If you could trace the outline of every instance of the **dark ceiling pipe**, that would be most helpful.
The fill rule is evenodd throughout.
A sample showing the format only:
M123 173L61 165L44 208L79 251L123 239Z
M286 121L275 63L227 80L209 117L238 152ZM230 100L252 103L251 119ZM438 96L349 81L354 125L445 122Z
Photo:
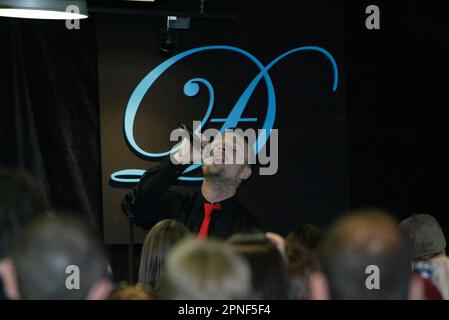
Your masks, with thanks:
M88 12L91 14L121 15L141 16L162 17L171 16L186 17L190 17L196 19L228 20L237 20L237 15L233 13L219 13L209 12L202 14L198 12L180 11L161 10L149 9L123 8L97 6L88 6Z

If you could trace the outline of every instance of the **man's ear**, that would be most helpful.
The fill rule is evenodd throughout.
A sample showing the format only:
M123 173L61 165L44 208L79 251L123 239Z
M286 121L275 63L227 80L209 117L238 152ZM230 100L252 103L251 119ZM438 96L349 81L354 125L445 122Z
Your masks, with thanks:
M109 296L112 288L109 280L105 278L101 278L94 283L89 291L88 296L87 294L86 300L106 300Z
M425 296L424 283L421 279L417 274L413 274L410 280L408 292L408 300L426 300Z
M314 272L310 277L309 281L310 295L309 299L312 300L330 300L330 296L328 284L327 280L323 273L319 272Z
M241 173L240 174L240 179L242 180L246 180L251 176L252 172L251 166L247 165L243 168L243 169Z
M11 300L19 300L20 298L17 282L16 275L15 267L13 262L11 258L5 258L0 261L0 278L2 279L4 291L7 298Z

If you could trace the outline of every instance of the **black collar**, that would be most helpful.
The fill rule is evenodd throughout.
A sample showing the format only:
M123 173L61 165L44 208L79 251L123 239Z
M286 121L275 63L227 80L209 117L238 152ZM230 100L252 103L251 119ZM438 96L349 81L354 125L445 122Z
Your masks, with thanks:
M229 198L220 201L220 204L222 208L227 209L232 207L238 202L236 194L235 195ZM195 201L195 207L198 209L204 209L204 203L208 203L210 202L206 200L201 192L202 191L199 191Z

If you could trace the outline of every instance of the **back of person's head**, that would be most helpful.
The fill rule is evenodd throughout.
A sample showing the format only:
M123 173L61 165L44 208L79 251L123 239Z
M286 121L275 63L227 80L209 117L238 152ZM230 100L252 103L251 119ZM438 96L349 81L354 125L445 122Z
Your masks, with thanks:
M375 300L400 299L406 299L412 276L411 269L411 262L408 247L396 221L392 216L381 210L365 210L354 212L339 219L328 232L323 240L321 255L321 262L324 279L316 275L311 280L311 289L313 298L318 299L328 298L333 299L371 299Z
M111 293L108 298L108 300L152 300L154 299L153 295L149 292L145 290L146 289L139 285L134 286L127 284L120 284L119 287L115 288Z
M301 253L301 258L294 261L288 263L288 270L291 282L292 289L296 298L300 300L310 299L310 278L312 274L321 270L318 255L307 251Z
M323 233L321 229L313 225L309 224L305 224L300 226L295 230L289 233L286 238L286 244L287 250L294 254L299 250L305 249L310 250L317 250L321 240Z
M309 287L309 283L310 275L315 272L320 270L318 253L318 249L323 233L321 229L311 224L300 225L296 230L289 233L286 238L286 253L288 264L288 268L293 288L298 299L306 299L310 296Z
M428 214L415 214L401 221L400 226L404 233L411 247L412 255L412 259L426 259L445 252L446 244L445 236L437 220L432 216Z
M286 238L286 253L289 264L296 264L301 263L303 259L312 255L316 255L318 252L318 247L322 238L322 230L315 226L308 224L301 226L294 231L289 233Z
M245 257L248 262L251 269L254 294L253 299L278 300L294 299L286 264L280 252L263 233L255 233L239 233L232 236L228 240L234 251Z
M23 171L17 170L0 169L0 260L9 256L13 243L21 232L24 226L36 217L44 214L46 210L46 200L42 192L35 181L30 175Z
M190 234L189 230L182 224L174 220L167 219L159 222L151 229L147 235L142 248L139 272L139 283L151 292L156 293L159 289L161 276L164 272L166 256L167 256L168 252L177 242Z
M249 298L251 294L251 274L248 266L244 259L237 254L225 243L212 240L186 239L175 246L168 256L166 267L166 272L162 280L159 297L165 299L170 299L219 300L236 300Z
M39 300L56 299L66 300L77 299L105 299L109 293L108 263L102 246L96 238L89 226L73 216L65 215L52 215L39 218L25 228L22 235L18 239L11 254L16 271L19 294L21 299L35 299Z

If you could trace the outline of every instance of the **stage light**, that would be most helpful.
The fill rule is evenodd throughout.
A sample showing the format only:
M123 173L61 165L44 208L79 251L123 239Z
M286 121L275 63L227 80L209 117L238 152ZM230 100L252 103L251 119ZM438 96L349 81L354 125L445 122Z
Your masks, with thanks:
M159 39L159 48L162 55L171 55L174 51L177 45L177 35L175 31L174 30L166 29L162 29L160 30Z
M18 18L37 19L60 20L74 20L83 19L88 17L86 0L0 0L0 17L11 17Z
M175 50L177 46L177 35L176 30L186 30L190 28L190 17L184 17L168 16L166 22L166 27L160 30L159 39L159 47L161 55L168 56L172 55Z

